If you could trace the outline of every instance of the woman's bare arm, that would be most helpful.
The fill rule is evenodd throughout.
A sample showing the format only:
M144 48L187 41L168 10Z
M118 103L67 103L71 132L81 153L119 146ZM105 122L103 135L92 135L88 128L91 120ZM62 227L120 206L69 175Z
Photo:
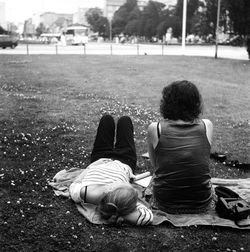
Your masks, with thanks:
M150 124L148 128L147 142L148 144L148 150L150 161L153 167L155 167L155 150L154 152L156 145L157 147L158 142L157 129L157 124L158 123L154 122Z
M138 202L136 207L135 211L125 216L123 216L124 221L134 225L142 226L144 225L148 225L152 223L153 219L153 214L151 210L144 205Z
M211 146L212 144L213 128L213 125L211 121L207 119L202 119L206 127L206 135L208 140L210 144Z

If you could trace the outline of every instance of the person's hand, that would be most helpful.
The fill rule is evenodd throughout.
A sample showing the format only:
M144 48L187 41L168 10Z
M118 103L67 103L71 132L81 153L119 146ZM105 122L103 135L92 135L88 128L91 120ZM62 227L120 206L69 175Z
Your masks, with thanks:
M130 183L134 183L136 176L133 174L131 174L130 179Z
M143 194L143 199L144 197L146 201L149 202L151 197L152 197L152 191L150 187L146 187L142 194Z
M117 224L121 225L124 221L123 217L119 216L116 221Z
M114 215L113 215L107 220L108 224L116 224L121 225L124 221L123 217Z

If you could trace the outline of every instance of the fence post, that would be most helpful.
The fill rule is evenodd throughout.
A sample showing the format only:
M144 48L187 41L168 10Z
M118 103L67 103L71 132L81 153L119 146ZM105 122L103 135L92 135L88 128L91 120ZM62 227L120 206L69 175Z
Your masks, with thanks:
M113 55L112 48L112 42L110 45L111 55Z
M84 44L84 55L86 55L86 44Z
M162 42L162 57L164 54L164 44Z
M137 55L139 55L139 44L137 42Z
M56 45L56 56L58 53L58 45Z
M27 43L26 46L27 55L29 55L29 45Z

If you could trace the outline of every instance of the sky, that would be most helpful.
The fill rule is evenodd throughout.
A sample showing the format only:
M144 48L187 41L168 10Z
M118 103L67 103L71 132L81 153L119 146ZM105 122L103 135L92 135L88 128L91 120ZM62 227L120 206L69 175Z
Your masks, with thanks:
M36 13L42 13L48 11L59 13L73 13L77 11L78 7L88 8L89 7L98 7L103 8L105 0L0 0L0 2L5 2L6 17L6 21L15 23L22 22L27 19L32 17Z

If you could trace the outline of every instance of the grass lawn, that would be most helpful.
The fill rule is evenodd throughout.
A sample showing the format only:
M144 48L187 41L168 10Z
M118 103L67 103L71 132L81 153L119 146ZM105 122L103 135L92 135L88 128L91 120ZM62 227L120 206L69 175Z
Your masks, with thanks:
M193 57L157 56L62 56L20 56L0 55L0 223L0 246L3 251L250 251L249 231L244 231L215 227L198 227L176 228L167 224L151 227L140 228L127 226L119 227L96 226L86 221L78 212L71 200L56 197L46 183L61 169L75 167L83 167L87 165L98 121L103 113L109 113L117 117L125 114L131 116L134 123L138 161L137 173L153 170L148 162L139 156L146 151L146 132L148 124L152 121L159 120L159 102L162 88L174 80L186 79L195 83L201 91L204 103L204 118L209 118L214 124L214 135L212 151L227 153L227 159L250 163L250 62L243 61ZM211 160L211 173L213 177L230 178L245 178L250 176L250 172L224 166Z

